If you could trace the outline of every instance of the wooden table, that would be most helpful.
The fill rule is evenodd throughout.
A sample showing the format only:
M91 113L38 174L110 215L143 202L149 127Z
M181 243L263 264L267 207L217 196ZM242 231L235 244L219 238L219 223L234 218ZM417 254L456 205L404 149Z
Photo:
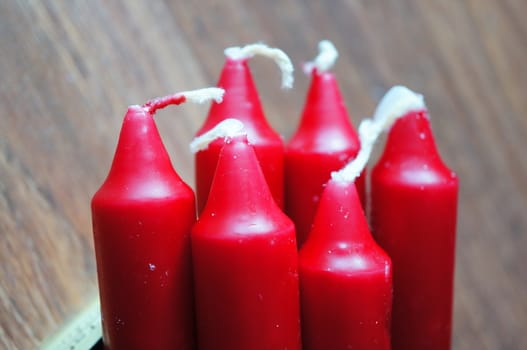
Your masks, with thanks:
M331 38L342 54L335 69L354 123L371 114L379 98L391 85L401 83L425 94L439 148L446 162L457 171L461 181L457 253L454 349L527 349L527 273L524 266L527 249L527 140L527 23L524 19L527 3L523 0L369 1L365 0L329 1L121 1L1 1L0 11L0 349L32 349L87 304L97 293L89 201L108 171L126 106L168 93L214 85L224 60L223 48L262 40L288 51L297 68L295 89L285 92L279 89L279 73L272 62L256 57L251 64L269 121L287 139L293 132L299 119L309 79L301 74L300 63L314 56L319 39ZM188 183L193 184L193 160L187 145L205 117L208 107L187 105L162 111L155 117L178 172Z

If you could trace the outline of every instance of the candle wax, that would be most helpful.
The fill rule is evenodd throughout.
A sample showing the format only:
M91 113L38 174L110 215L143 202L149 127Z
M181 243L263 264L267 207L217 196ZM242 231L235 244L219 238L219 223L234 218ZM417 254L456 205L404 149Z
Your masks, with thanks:
M207 203L192 232L192 238L197 324L198 349L253 349L300 349L300 324L297 256L294 225L282 212L273 199L260 168L253 149L247 142L247 137L243 135L229 138L222 149Z
M117 148L109 175L92 199L92 216L103 325L103 338L106 349L193 349L194 340L193 325L190 241L190 230L195 220L195 203L193 191L180 178L174 170L151 115L143 107L133 106L128 111L124 119Z
M271 128L265 117L255 85L246 59L237 59L227 58L217 85L226 90L222 103L213 103L204 124L198 132L196 136L202 135L226 118L236 118L243 122L246 131L249 139L254 148L267 183L275 200L279 206L283 208L284 198L284 154L282 138ZM208 149L200 151L195 156L196 187L198 208L199 213L203 210L208 196L219 153L223 144L221 140L217 140L209 145Z
M408 113L396 121L390 130L384 152L372 172L372 220L373 232L376 239L392 258L394 271L394 296L392 330L392 345L394 350L441 349L449 349L451 334L455 238L458 183L456 175L444 165L436 149L427 112L422 110Z
M373 241L354 184L330 179L323 193L314 221L312 232L299 253L303 346L304 350L347 349L390 349L390 341L389 326L392 297L392 274L390 257Z
M309 90L299 127L286 147L285 162L285 181L286 213L294 221L297 232L297 240L300 247L304 243L311 228L316 209L325 184L329 180L331 172L339 170L358 154L360 146L358 136L351 123L336 80L333 74L328 72L319 73L313 70L311 86ZM365 178L362 174L357 180L357 187L363 203L365 194Z

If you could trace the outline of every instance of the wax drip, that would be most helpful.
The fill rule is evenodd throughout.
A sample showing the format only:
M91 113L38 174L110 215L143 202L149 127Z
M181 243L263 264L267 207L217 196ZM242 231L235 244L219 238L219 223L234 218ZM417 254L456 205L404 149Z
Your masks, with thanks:
M412 111L427 109L422 95L418 94L403 86L394 86L385 94L379 103L372 118L363 120L359 126L359 137L361 148L356 158L351 161L344 167L341 170L330 173L333 180L344 182L352 182L360 175L367 163L372 152L374 144L382 132L389 130L395 121Z
M207 149L210 143L219 138L226 138L233 137L241 135L246 135L247 133L244 129L244 125L240 120L233 118L228 118L218 123L215 127L214 127L207 132L195 138L190 144L190 149L192 153L196 153L202 150Z
M169 105L178 105L186 101L201 104L213 100L218 103L222 102L223 96L226 90L212 86L211 88L206 88L188 91L180 92L175 94L153 99L145 103L142 107L149 113L153 115L159 109L161 109Z
M224 53L229 58L237 60L242 60L250 58L256 55L261 55L273 59L280 69L282 73L282 88L292 88L294 80L293 74L294 68L290 58L281 50L277 48L272 48L262 43L256 43L240 47L230 47L225 49Z
M304 74L309 75L315 70L319 72L325 72L333 67L339 55L337 50L331 41L327 40L321 40L318 45L319 52L313 61L307 62L303 65Z

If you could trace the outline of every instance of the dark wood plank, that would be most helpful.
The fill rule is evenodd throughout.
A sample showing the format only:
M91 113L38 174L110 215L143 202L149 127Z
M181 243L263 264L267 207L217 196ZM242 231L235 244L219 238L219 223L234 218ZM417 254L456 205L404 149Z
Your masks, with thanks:
M388 87L399 82L425 94L432 116L437 142L446 162L459 173L461 184L458 233L454 349L527 349L527 338L523 335L527 319L527 275L523 269L527 243L527 160L523 153L527 146L527 69L523 68L527 49L527 23L523 19L527 3L521 0L401 1L332 0L328 1L239 1L218 2L205 0L200 2L162 1L41 1L0 2L0 212L0 349L32 349L89 302L97 293L89 201L108 171L125 107L170 92L214 85L224 60L223 48L262 40L287 51L297 67L295 88L291 91L279 90L279 75L273 63L257 57L251 63L269 121L286 139L296 129L308 81L301 73L300 63L314 56L319 39L330 38L342 54L335 69L354 123L371 114L376 102ZM177 170L192 185L193 166L187 145L208 111L206 106L184 106L160 112L156 119Z

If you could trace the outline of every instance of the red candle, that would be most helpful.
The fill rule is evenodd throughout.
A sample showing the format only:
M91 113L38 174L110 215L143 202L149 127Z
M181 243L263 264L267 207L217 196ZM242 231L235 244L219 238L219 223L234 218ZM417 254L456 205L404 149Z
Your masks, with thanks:
M392 330L392 345L394 350L449 349L451 336L455 237L458 184L457 176L443 163L437 150L431 130L428 114L424 103L414 104L409 108L401 108L405 99L423 98L398 86L389 92L384 100L399 100L398 113L402 117L396 121L389 133L384 152L372 172L372 224L375 238L392 258L394 271L394 296ZM389 103L384 103L384 107L390 109Z
M190 231L195 219L195 200L193 191L181 179L173 168L152 116L156 110L170 104L180 104L188 98L212 94L219 98L222 92L215 88L183 93L151 101L143 106L130 106L124 119L112 166L107 178L92 200L92 215L103 326L103 338L106 349L193 349L194 344L190 242Z
M364 146L356 159L339 172L334 173L324 189L314 220L312 231L299 253L303 346L304 350L347 349L390 349L390 336L389 329L392 295L392 271L390 257L373 241L354 183L355 178L361 173L371 152L371 147L378 134L370 127L363 128L361 123L361 129L367 138L361 137L361 142Z
M244 123L249 139L254 148L261 167L272 194L279 206L283 208L284 196L284 154L282 138L271 128L265 117L256 88L248 64L248 59L254 55L259 54L273 58L277 63L282 71L282 86L288 88L292 86L293 80L292 75L293 67L288 57L281 50L268 47L262 44L253 44L242 48L234 47L225 50L227 58L217 85L226 91L222 104L212 104L209 114L204 124L197 133L197 137L208 131L224 119L234 117L240 120ZM223 143L219 140L209 145L207 149L197 153L195 157L196 187L198 208L198 212L202 211L207 199L219 153Z
M313 63L307 63L307 69L312 76L312 80L299 127L286 147L285 160L285 184L286 212L296 225L297 240L300 247L304 243L311 228L316 209L325 184L330 177L330 173L341 168L351 159L355 157L360 147L356 131L352 125L345 106L335 76L327 70L333 65L338 55L337 51L329 41L323 41L319 43L320 53ZM357 179L357 189L364 204L365 187L364 175Z
M246 135L226 137L218 162L207 203L192 231L192 243L198 343L198 349L252 349L300 349L300 324L297 258L294 224L282 212L273 199L265 180L252 146L248 143Z

